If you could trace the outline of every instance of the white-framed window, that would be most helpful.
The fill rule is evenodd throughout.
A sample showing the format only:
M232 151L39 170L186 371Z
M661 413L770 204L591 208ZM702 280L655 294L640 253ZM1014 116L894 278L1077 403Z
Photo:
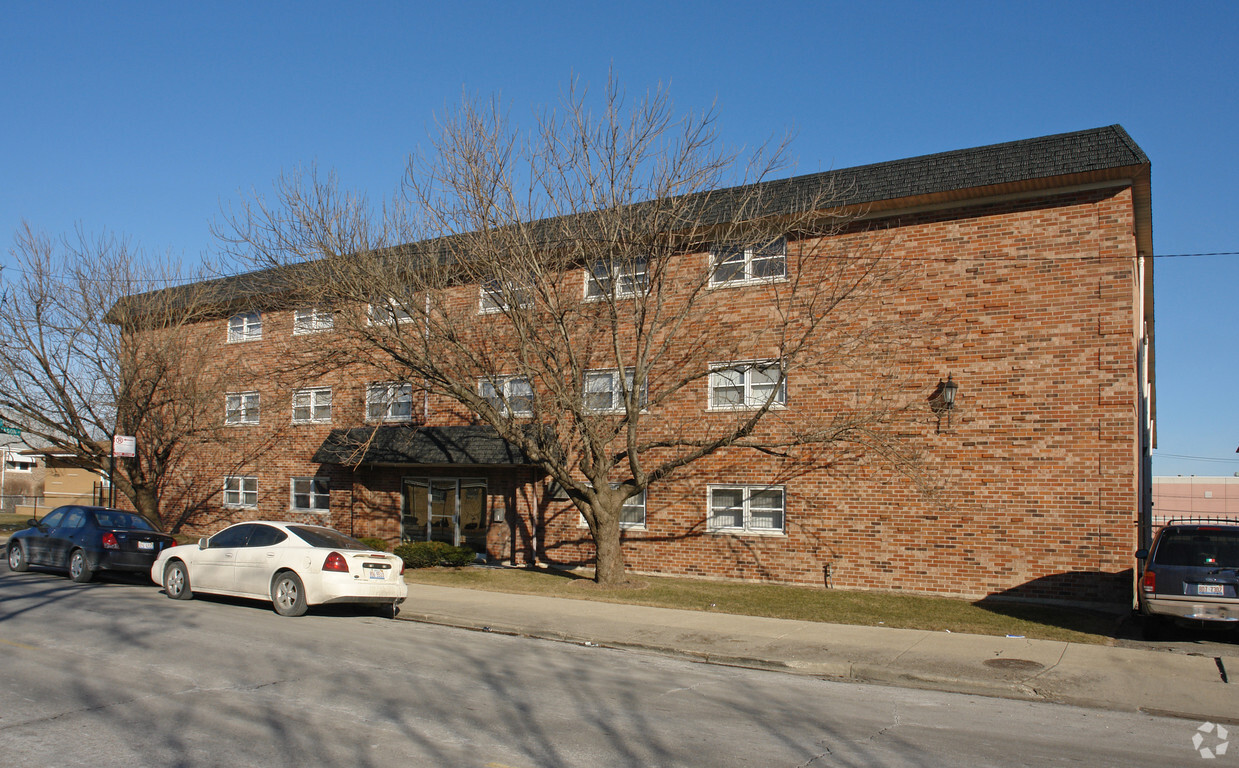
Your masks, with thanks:
M620 528L646 528L646 490L642 491L626 500L621 508L620 521Z
M619 298L631 297L644 290L648 284L648 265L645 258L629 260L604 260L596 262L586 271L585 290L585 299L598 299L609 295Z
M643 490L637 494L625 500L621 509L619 524L621 529L635 529L644 530L646 526L646 506L647 491ZM584 517L579 513L579 527L588 527ZM618 483L613 483L611 487L618 487Z
M258 424L260 419L260 394L254 390L248 392L232 393L226 394L226 404L225 423L229 425L250 424Z
M773 394L772 407L777 408L785 407L787 401L786 378L781 376L779 361L751 361L739 363L720 363L712 365L709 377L709 410L738 410L762 407Z
M367 305L367 315L368 323L372 325L387 325L411 322L413 317L406 304L398 298L390 297L385 299L371 303Z
M586 409L598 412L622 412L625 408L619 370L590 371L585 373L583 389L584 402ZM626 370L623 383L630 392L633 388L634 375L632 370ZM643 382L639 395L639 406L644 409L647 401L647 388Z
M299 335L317 333L332 330L334 326L334 312L328 308L316 306L298 308L294 311L293 326L293 335Z
M779 238L763 246L728 244L716 244L711 249L711 285L716 286L765 282L785 278L787 274L786 238Z
M292 419L294 423L326 423L332 420L332 390L329 386L297 390L294 394L292 400Z
M34 457L21 455L21 454L4 449L0 449L4 457L4 464L6 472L21 473L30 473L37 467L37 461Z
M514 300L516 306L530 306L533 302L533 295L532 286L520 285L510 281L491 280L486 282L480 287L479 312L484 314L500 312L511 308Z
M741 532L771 534L780 534L784 532L785 514L785 489L781 486L709 485L708 490L708 530L715 532Z
M317 477L293 477L290 482L291 488L291 509L298 511L317 512L325 512L330 510L329 487L329 482L327 478Z
M228 323L228 342L240 342L262 339L262 320L261 313L257 311L236 313L230 317Z
M367 421L409 422L412 418L412 387L411 383L386 382L369 385L367 389Z
M506 377L495 380L484 379L479 382L479 394L485 399L502 415L525 416L532 415L534 391L531 383L528 379L520 377Z
M229 476L225 478L223 493L223 502L225 506L234 507L253 508L257 507L257 476Z

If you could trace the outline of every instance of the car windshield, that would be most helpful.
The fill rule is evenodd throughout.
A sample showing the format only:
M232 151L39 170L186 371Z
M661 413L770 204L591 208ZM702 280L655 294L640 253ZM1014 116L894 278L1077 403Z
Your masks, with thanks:
M326 528L296 525L290 525L287 529L311 546L328 548L362 550L372 549L361 542L334 530Z
M1160 565L1221 568L1239 568L1239 529L1184 529L1182 530L1168 530L1164 535L1155 555L1155 562Z
M106 528L117 528L135 530L158 530L148 521L139 515L115 510L95 510L94 516L99 527Z

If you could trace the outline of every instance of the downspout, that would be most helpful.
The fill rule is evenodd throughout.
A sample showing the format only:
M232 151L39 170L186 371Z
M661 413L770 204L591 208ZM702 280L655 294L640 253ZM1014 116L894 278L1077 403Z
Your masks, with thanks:
M425 298L424 349L428 354L429 348L430 333L429 324L429 317L431 309L431 301L429 291ZM423 418L423 425L429 425L430 408L428 382L424 381L423 392L424 407Z

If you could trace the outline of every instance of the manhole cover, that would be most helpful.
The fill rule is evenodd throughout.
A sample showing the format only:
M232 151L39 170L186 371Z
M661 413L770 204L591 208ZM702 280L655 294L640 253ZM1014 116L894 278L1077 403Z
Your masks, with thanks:
M1035 661L1011 658L994 658L983 662L985 666L996 669L1019 671L1037 671L1044 669L1044 665Z

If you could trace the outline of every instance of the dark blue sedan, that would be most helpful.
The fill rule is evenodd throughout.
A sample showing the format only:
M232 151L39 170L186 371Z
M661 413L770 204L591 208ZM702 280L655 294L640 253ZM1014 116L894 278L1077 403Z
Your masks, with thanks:
M26 571L32 564L65 569L75 582L89 582L97 571L123 571L146 572L162 550L175 545L175 540L142 516L134 513L101 507L69 505L56 508L39 520L29 520L30 527L13 534L8 542L7 559L11 571Z

